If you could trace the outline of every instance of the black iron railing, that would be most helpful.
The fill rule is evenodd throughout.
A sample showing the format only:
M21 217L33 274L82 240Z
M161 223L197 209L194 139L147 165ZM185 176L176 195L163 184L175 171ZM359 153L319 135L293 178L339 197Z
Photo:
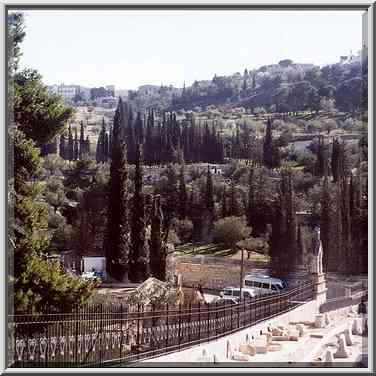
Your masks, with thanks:
M11 367L100 367L131 363L137 361L176 351L215 339L253 325L263 320L278 315L312 299L314 292L313 283L306 283L276 294L241 300L236 304L226 301L222 301L210 304L203 304L184 306L127 306L120 304L100 304L81 307L71 312L46 313L38 315L14 315L9 317L9 347Z

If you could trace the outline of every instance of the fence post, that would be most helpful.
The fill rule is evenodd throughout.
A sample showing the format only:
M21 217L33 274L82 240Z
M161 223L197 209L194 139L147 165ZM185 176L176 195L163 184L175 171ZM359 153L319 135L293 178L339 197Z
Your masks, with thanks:
M165 347L166 349L168 348L169 334L169 306L167 302L166 305L166 325L167 329L166 338L166 343Z
M75 364L77 367L78 363L78 340L79 322L78 312L79 308L78 304L76 305L75 314L75 354ZM47 363L48 352L48 348L46 348L46 361ZM47 339L48 341L48 337L47 335ZM47 327L48 329L48 326Z
M178 337L178 347L180 351L181 339L181 312L182 314L181 309L181 303L179 303L179 320Z
M243 302L243 328L246 324L245 315L246 308L245 310L246 306L246 301L244 297Z
M215 302L215 336L217 339L218 331L218 305L216 300Z
M100 346L99 353L100 361L100 365L102 365L103 361L102 346L103 328L103 303L101 303L100 308Z
M198 305L198 318L199 326L198 324L199 334L199 342L201 342L201 302L199 302Z
M210 335L210 310L209 303L205 303L207 304L207 337L209 341Z
M136 342L137 344L137 348L139 348L140 342L139 344L140 336L140 310L141 306L140 308L140 303L138 303L137 310L137 338Z
M230 306L231 313L230 316L231 328L231 332L233 329L233 308L231 304Z
M191 323L192 319L191 318L192 314L191 307L191 301L189 304L189 320L188 335L188 342L190 342L191 338L191 332L192 328Z
M240 309L241 301L242 300L240 300L237 305L237 327L239 330L240 326ZM241 297L239 298L241 299Z

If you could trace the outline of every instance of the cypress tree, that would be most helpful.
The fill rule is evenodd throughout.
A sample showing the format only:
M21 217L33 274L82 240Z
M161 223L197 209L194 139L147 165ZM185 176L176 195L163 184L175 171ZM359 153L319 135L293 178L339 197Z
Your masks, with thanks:
M166 235L168 233L170 226L172 220L176 214L177 210L176 204L177 204L179 200L178 187L178 177L176 172L172 164L169 164L165 171L167 178L167 183L165 191L163 193L163 205L162 209L164 214L164 218L163 231Z
M270 169L274 167L273 160L273 149L272 128L272 123L270 118L268 118L263 146L263 162L265 166L266 167Z
M133 282L140 282L145 280L149 274L149 251L146 239L146 224L145 217L144 196L142 190L142 178L143 174L142 169L142 152L139 143L136 147L136 157L134 183L134 192L132 206L131 231L130 238L129 267L129 280Z
M67 160L72 161L74 158L74 143L72 133L71 126L69 123L68 136L68 145L66 157Z
M80 124L80 131L79 148L79 159L82 160L84 155L85 155L85 141L84 130L83 121L81 121Z
M239 215L239 208L236 195L236 187L235 180L233 180L231 181L230 190L230 199L229 208L228 212L229 216L235 216Z
M66 143L65 135L63 133L60 137L59 152L59 154L62 159L66 159L67 150L65 149L67 148Z
M135 130L133 124L133 114L132 109L133 108L129 107L129 112L127 130L127 145L128 159L129 163L134 164L136 159L136 141Z
M291 171L287 170L282 172L282 177L278 197L274 204L274 213L272 221L271 255L274 259L272 263L277 272L283 275L287 275L289 272L293 271L297 263L297 230L296 219L295 200L293 186L292 175Z
M160 201L160 196L155 196L154 201L152 214L151 221L151 233L149 245L150 249L150 271L152 276L162 281L166 281L166 249L162 241L162 228L163 218Z
M334 138L336 139L333 139L332 148L331 163L331 167L333 179L333 182L337 182L339 174L339 163L340 145L338 139Z
M103 162L107 162L109 157L109 137L107 132L106 131L104 135L103 150Z
M88 157L90 157L90 151L91 153L90 146L90 139L88 134L85 141L85 155Z
M128 205L127 175L125 132L127 128L128 118L128 108L126 103L120 98L115 114L113 131L112 158L110 169L109 194L108 226L107 239L105 247L107 262L107 270L110 277L120 281L127 281L128 264L129 242Z
M252 228L252 232L253 231L254 225L255 220L257 220L257 216L256 216L254 211L255 207L255 202L254 204L255 198L254 175L254 170L252 166L249 171L248 184L248 205L247 212L248 226Z
M185 180L185 165L184 160L183 160L180 166L179 183L179 218L184 220L187 216L187 194Z
M110 127L108 139L108 158L111 159L112 157L112 143L113 135L112 137L113 132L111 127Z
M78 160L79 156L79 143L78 139L77 128L75 128L75 134L74 143L73 156L73 160Z
M143 123L140 112L138 112L137 115L134 128L135 139L135 143L138 144L143 144L144 140L144 136ZM137 146L136 147L137 149Z
M324 172L326 156L325 155L325 147L324 140L323 136L319 136L317 145L316 150L315 174L315 176L323 176Z
M333 216L332 207L332 199L329 188L327 172L327 168L325 168L325 172L321 194L320 204L321 208L320 215L320 234L322 242L323 248L323 268L328 270L329 266L329 260L331 260L333 249L331 244L332 238L332 220Z

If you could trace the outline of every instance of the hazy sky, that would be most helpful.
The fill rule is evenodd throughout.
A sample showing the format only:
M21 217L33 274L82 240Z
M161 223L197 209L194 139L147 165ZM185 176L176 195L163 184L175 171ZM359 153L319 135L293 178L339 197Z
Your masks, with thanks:
M356 11L223 11L192 11L188 12L166 11L151 12L131 11L57 11L26 11L26 36L22 45L23 55L21 65L39 70L46 84L76 84L90 87L114 84L117 88L134 89L143 84L171 84L182 88L184 80L188 86L195 80L210 79L215 75L225 75L275 63L286 58L303 63L314 63L320 65L337 62L339 57L362 49L362 11Z

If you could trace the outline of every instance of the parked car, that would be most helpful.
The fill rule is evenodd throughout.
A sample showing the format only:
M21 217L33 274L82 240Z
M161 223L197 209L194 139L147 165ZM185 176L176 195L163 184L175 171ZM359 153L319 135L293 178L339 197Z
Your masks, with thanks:
M252 289L246 288L242 288L240 293L240 288L234 287L227 287L222 290L220 294L222 300L229 300L237 303L238 302L240 298L245 299L254 297L258 294Z

